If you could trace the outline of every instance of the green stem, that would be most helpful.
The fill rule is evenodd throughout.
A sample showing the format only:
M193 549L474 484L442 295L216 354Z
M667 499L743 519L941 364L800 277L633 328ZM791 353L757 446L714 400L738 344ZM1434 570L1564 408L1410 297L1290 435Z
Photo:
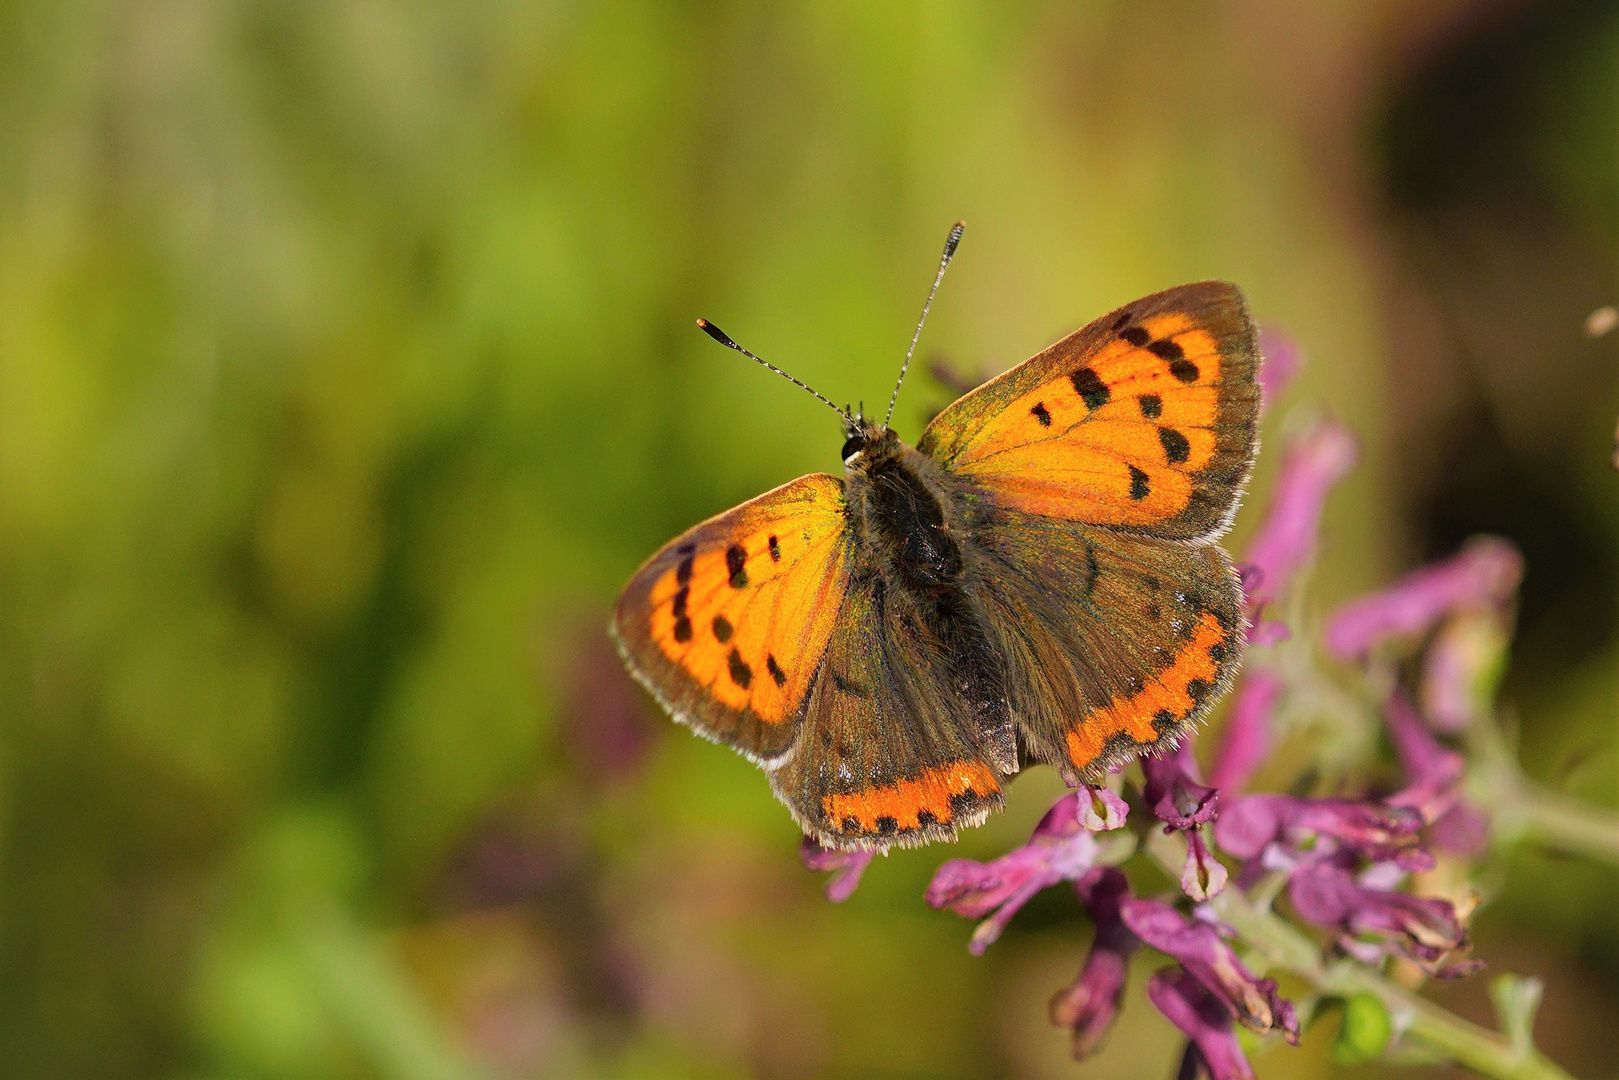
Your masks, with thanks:
M1255 904L1240 890L1231 886L1209 902L1217 914L1275 967L1301 977L1322 993L1341 997L1363 992L1377 997L1388 1010L1403 1038L1436 1051L1451 1061L1498 1080L1573 1080L1567 1072L1534 1050L1516 1051L1502 1036L1457 1017L1363 965L1347 959L1326 963L1316 942L1270 910ZM1147 846L1155 860L1176 877L1185 853L1180 837L1155 837Z
M1619 813L1574 799L1538 785L1525 777L1501 732L1500 721L1485 717L1470 727L1467 740L1476 763L1468 787L1476 802L1490 808L1495 832L1505 843L1524 838L1562 852L1619 866Z
M1613 864L1619 864L1619 815L1523 782L1508 804L1509 823L1519 825L1527 838L1563 852Z

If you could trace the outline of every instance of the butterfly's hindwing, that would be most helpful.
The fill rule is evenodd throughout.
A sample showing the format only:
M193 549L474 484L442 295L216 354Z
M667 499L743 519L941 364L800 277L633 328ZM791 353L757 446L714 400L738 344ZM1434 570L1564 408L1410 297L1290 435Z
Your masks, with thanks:
M1251 464L1259 399L1254 332L1240 293L1231 285L1210 281L1155 294L1100 319L955 402L931 423L918 446L947 469L982 486L1000 505L1034 514L1115 527L1169 539L1206 539L1223 529Z
M807 696L839 613L846 585L849 542L842 481L825 473L800 478L693 528L658 551L637 573L619 599L611 626L632 671L682 723L761 762L779 758L794 744Z
M804 829L828 847L881 849L951 838L959 828L978 824L1002 803L1000 779L970 721L975 707L958 693L947 649L911 595L877 577L856 574L804 715L800 744L772 776L773 788Z
M1171 743L1205 715L1233 677L1244 643L1240 590L1229 562L1219 547L1170 542L1014 512L1002 512L989 527L977 529L970 549L992 633L1007 660L1009 701L1025 746L1034 758L1052 764L1070 782L1096 780L1106 766Z

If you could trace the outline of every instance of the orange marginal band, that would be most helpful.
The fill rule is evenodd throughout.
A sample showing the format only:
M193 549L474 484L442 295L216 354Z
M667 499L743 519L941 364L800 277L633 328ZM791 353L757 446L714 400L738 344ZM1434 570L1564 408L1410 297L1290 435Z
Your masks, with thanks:
M984 799L1000 791L1000 787L994 773L980 761L960 761L929 770L918 777L855 793L830 795L823 798L823 808L827 818L836 827L852 817L865 832L879 832L879 819L891 818L899 829L915 829L924 826L922 814L931 814L933 823L948 823L955 816L952 798L972 794Z
M1188 716L1217 682L1220 667L1211 650L1225 646L1229 636L1212 615L1204 612L1190 641L1176 655L1173 663L1137 693L1129 698L1115 697L1110 704L1086 717L1077 729L1068 733L1066 740L1069 759L1077 768L1086 769L1101 756L1110 738L1122 732L1139 745L1157 742L1164 727Z

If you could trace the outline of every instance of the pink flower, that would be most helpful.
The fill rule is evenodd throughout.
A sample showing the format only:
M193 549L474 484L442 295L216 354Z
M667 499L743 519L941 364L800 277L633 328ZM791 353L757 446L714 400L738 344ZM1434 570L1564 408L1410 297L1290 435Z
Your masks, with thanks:
M1213 788L1231 791L1240 789L1269 754L1271 721L1283 691L1282 679L1275 672L1260 668L1249 670L1238 685L1232 699L1229 717L1210 777Z
M1080 800L1085 791L1068 794L1053 805L1036 828L1028 843L989 863L957 858L944 863L936 872L925 894L927 902L935 908L948 908L965 917L984 919L974 932L968 949L977 956L998 938L1015 913L1038 892L1063 880L1078 880L1090 870L1100 849L1091 831L1082 824Z
M825 888L826 898L831 902L840 903L848 899L855 890L875 853L871 851L842 851L824 847L807 835L801 844L800 853L805 866L812 871L833 873Z
M1346 660L1365 658L1378 644L1392 637L1409 637L1424 633L1450 612L1458 609L1496 606L1510 599L1522 578L1523 560L1515 547L1499 538L1483 537L1469 542L1459 553L1448 560L1415 570L1388 588L1344 606L1330 620L1325 631L1325 644L1332 654Z
M1444 747L1431 732L1403 693L1396 692L1384 708L1385 725L1409 783L1386 800L1391 804L1412 808L1431 826L1430 837L1436 845L1461 854L1478 855L1488 846L1489 820L1483 812L1462 800L1466 763L1460 754Z
M1097 867L1086 873L1076 884L1076 889L1095 926L1095 935L1088 958L1075 981L1058 992L1049 1003L1052 1023L1072 1030L1072 1056L1079 1061L1098 1051L1118 1012L1126 984L1128 961L1139 943L1120 919L1120 901L1129 895L1127 881L1122 873L1113 867Z
M1148 983L1148 996L1158 1010L1191 1040L1179 1073L1181 1077L1195 1076L1198 1071L1205 1071L1214 1080L1253 1080L1254 1075L1235 1035L1232 1011L1187 972L1171 966L1153 975Z
M1298 1044L1299 1024L1293 1004L1278 996L1276 980L1255 977L1211 924L1188 919L1170 905L1152 899L1128 898L1120 903L1120 915L1125 926L1145 944L1175 959L1182 969L1220 1002L1229 1014L1254 1031L1264 1033L1274 1029L1281 1030L1290 1043Z
M1215 826L1215 838L1221 849L1245 861L1260 858L1271 844L1282 845L1290 855L1327 855L1344 848L1369 861L1394 861L1409 869L1426 869L1432 862L1420 848L1419 832L1424 823L1420 815L1408 807L1365 801L1298 798L1281 794L1253 794L1232 799Z
M1353 955L1369 960L1368 952L1393 952L1415 961L1433 974L1450 975L1472 969L1472 963L1441 965L1441 961L1467 943L1466 934L1452 904L1442 899L1416 896L1357 883L1349 869L1335 860L1322 860L1301 866L1290 878L1288 896L1299 916L1314 924L1338 929L1341 935L1339 944Z
M1171 755L1142 758L1141 765L1145 780L1143 799L1156 817L1165 823L1165 832L1182 831L1187 833L1188 849L1181 877L1183 892L1201 902L1217 894L1227 885L1228 873L1209 851L1198 827L1217 818L1219 810L1219 791L1197 782L1195 761L1185 741Z
M1166 831L1185 830L1213 820L1218 814L1219 791L1196 781L1196 764L1190 753L1189 743L1183 741L1173 753L1141 758L1141 767L1145 780L1143 799L1155 817L1166 823Z
M1259 336L1259 350L1262 358L1257 377L1261 388L1264 406L1270 408L1302 367L1302 350L1290 336L1274 327L1266 326L1261 328Z
M1256 611L1282 597L1297 571L1313 559L1324 501L1332 486L1350 472L1358 455L1358 447L1346 428L1332 419L1322 422L1286 448L1268 512L1247 551L1244 581L1250 611Z

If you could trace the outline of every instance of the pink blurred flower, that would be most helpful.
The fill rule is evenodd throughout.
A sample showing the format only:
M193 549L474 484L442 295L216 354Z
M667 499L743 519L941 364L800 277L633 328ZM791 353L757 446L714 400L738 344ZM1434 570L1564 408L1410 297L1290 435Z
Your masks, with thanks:
M1241 789L1270 752L1270 733L1272 718L1283 693L1283 682L1278 674L1262 667L1246 672L1233 694L1230 713L1210 776L1211 785L1215 788L1229 791Z
M1522 557L1514 546L1500 538L1484 537L1473 539L1451 559L1417 569L1386 589L1345 605L1329 620L1324 637L1328 650L1342 660L1363 659L1380 643L1392 637L1407 637L1424 633L1451 611L1472 607L1492 607L1508 601L1515 592L1523 573Z
M1302 350L1291 336L1272 326L1265 326L1260 329L1258 345L1261 359L1257 377L1261 388L1263 404L1267 408L1271 407L1302 367Z
M1357 882L1350 870L1338 860L1316 861L1302 866L1290 877L1288 896L1299 916L1316 925L1335 928L1341 933L1340 944L1353 955L1370 960L1369 952L1392 952L1413 960L1432 973L1448 975L1471 969L1471 963L1441 964L1449 954L1465 946L1468 939L1452 904L1442 899L1416 896Z
M983 918L968 946L973 955L982 954L999 936L1016 912L1040 891L1063 880L1078 880L1090 870L1100 849L1090 829L1083 826L1080 799L1084 792L1074 792L1059 799L1038 824L1028 843L989 863L965 859L949 860L937 870L925 894L927 902L935 908L947 908L969 918Z
M832 876L825 887L825 894L828 900L835 903L846 901L856 889L875 852L869 850L861 851L843 851L824 847L807 835L802 841L800 855L805 865L810 871L831 872Z
M1458 854L1477 855L1487 846L1489 823L1485 813L1463 801L1465 762L1461 754L1442 746L1403 693L1393 693L1383 712L1385 725L1408 782L1406 787L1387 798L1390 804L1412 808L1428 824L1433 843Z
M1448 733L1459 733L1488 714L1508 646L1507 621L1500 612L1491 610L1471 610L1456 613L1446 620L1425 653L1421 697L1423 715L1434 729Z
M1250 611L1256 611L1282 597L1297 571L1313 559L1325 499L1332 486L1349 473L1358 455L1357 443L1338 421L1327 419L1286 447L1269 509L1246 554L1244 579Z
M1118 1012L1126 984L1129 958L1139 943L1120 918L1120 902L1129 895L1127 880L1118 869L1100 866L1087 872L1076 884L1076 890L1095 927L1095 935L1088 958L1075 981L1058 992L1049 1003L1052 1023L1072 1030L1072 1056L1079 1061L1098 1051Z

